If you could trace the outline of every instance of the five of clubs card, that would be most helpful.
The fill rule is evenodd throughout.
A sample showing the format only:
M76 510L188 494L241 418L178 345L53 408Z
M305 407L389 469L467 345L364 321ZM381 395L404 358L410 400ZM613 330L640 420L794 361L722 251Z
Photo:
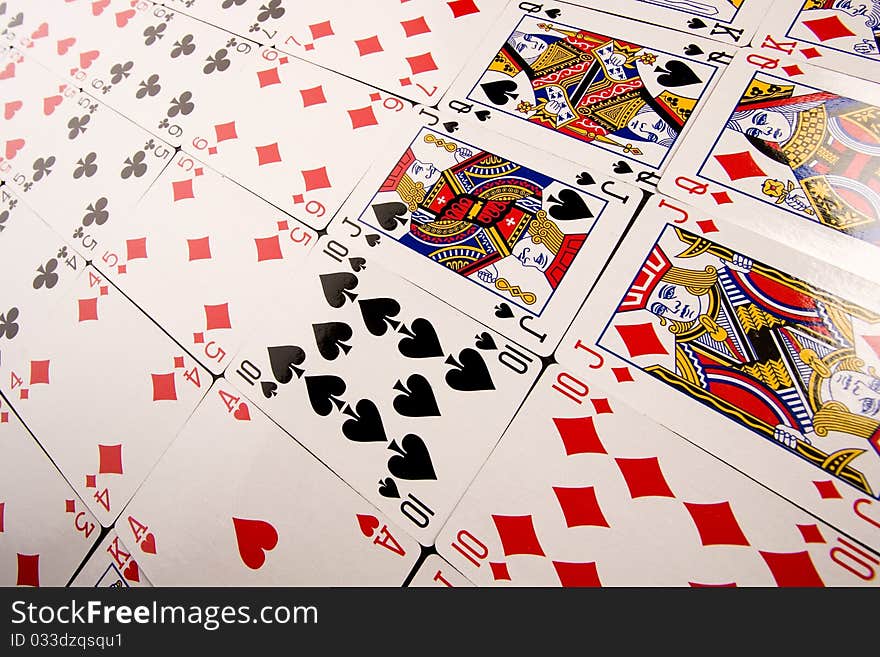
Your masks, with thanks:
M384 586L880 586L880 103L880 3L843 0L569 0L547 3L483 0L326 2L171 0L7 0L0 4L0 268L0 472L0 583L6 586Z

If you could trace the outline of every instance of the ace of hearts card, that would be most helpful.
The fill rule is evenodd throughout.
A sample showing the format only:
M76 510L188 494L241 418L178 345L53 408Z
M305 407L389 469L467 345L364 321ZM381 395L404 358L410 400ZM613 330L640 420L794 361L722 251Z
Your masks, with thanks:
M664 168L736 50L715 42L606 13L568 6L542 12L531 4L532 12L512 2L489 32L470 62L444 97L440 107L460 114L463 118L578 163L590 163L596 170L654 190Z
M742 50L728 70L661 180L660 191L683 199L714 216L722 216L764 236L794 246L808 254L849 270L868 280L879 280L876 263L880 241L880 181L877 176L880 142L876 119L880 112L880 85L784 58L770 57L765 52Z
M880 546L880 319L877 287L789 248L659 195L652 199L615 255L557 351L559 361L585 363L588 384L595 382L650 417L843 532L875 550Z
M589 367L582 359L553 365L545 373L439 535L436 546L440 554L467 577L481 586L563 586L567 587L632 586L877 586L880 556L648 418L592 382Z
M495 134L424 113L434 119L434 126L425 125L402 131L387 146L338 215L363 223L366 234L379 234L381 239L367 243L372 258L458 309L545 357L553 351L605 262L641 205L642 192L633 186Z

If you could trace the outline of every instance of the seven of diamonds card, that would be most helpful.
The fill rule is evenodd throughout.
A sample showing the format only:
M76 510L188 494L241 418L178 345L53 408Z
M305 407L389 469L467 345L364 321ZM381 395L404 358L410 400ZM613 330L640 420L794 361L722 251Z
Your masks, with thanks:
M587 365L588 383L597 382L631 405L820 518L877 550L880 544L880 313L878 287L726 222L711 219L677 201L655 196L612 260L557 352L557 358L575 358Z
M880 180L877 173L880 141L876 118L880 113L880 86L808 65L801 60L773 58L762 52L742 51L726 74L661 180L660 190L696 205L711 214L724 216L760 234L791 245L869 279L878 280L876 261L880 239Z

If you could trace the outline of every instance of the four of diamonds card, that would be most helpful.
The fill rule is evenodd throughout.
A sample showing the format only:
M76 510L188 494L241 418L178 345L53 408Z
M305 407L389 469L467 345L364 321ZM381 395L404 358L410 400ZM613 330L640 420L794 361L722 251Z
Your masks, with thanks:
M330 0L306 5L290 0L8 0L0 4L0 265L4 271L0 302L0 584L6 586L877 586L880 582L880 60L880 3L843 0L571 0L540 4L489 0Z

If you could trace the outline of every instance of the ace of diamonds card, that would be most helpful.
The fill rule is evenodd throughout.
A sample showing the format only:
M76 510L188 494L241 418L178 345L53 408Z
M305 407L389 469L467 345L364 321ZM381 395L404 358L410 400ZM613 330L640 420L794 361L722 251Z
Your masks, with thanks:
M878 287L786 247L662 196L654 196L623 243L559 347L557 358L585 364L586 383L597 383L642 412L850 536L875 549L880 545L880 313Z
M869 280L878 280L876 261L880 239L880 184L877 174L880 139L876 121L880 113L880 88L877 84L807 65L800 61L744 50L737 55L660 182L660 190L684 200L713 215L724 217L758 233L849 270Z

